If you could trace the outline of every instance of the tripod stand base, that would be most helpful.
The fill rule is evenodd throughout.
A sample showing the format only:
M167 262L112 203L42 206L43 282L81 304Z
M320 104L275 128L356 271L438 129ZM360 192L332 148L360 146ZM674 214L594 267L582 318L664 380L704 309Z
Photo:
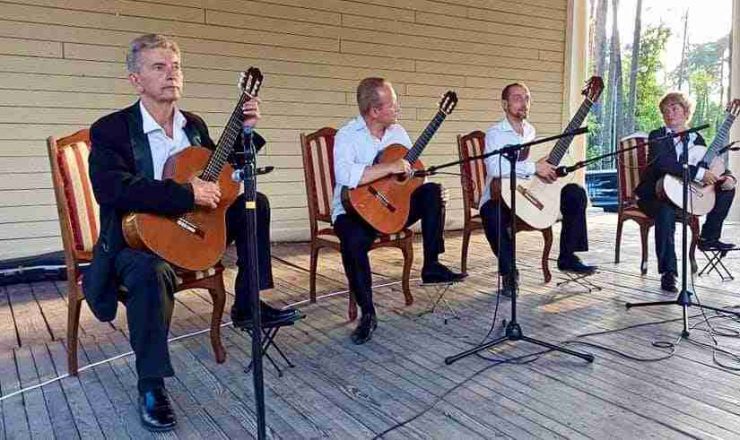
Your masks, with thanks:
M595 357L591 354L578 352L551 343L528 337L524 335L520 326L517 322L511 321L506 327L505 335L501 337L475 347L455 355L445 358L445 364L449 365L463 358L487 349L504 342L509 341L522 341L548 348L552 350L578 357L592 363Z
M688 319L688 315L687 311L689 307L698 307L702 309L710 310L734 315L740 318L740 311L733 311L717 307L700 304L696 304L692 302L691 297L694 293L685 289L678 293L677 298L671 301L662 301L633 303L625 303L626 310L635 307L645 307L667 305L677 305L683 308L684 327L682 330L682 337L686 338L689 337Z

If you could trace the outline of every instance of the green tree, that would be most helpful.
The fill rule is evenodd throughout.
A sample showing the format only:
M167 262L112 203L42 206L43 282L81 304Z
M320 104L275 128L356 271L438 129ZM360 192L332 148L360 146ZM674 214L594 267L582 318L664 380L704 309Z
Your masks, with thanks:
M662 25L656 26L650 26L644 31L641 43L639 59L640 66L637 75L637 91L635 113L636 122L635 126L636 130L647 132L659 127L664 123L657 105L666 88L658 82L657 74L664 68L661 59L671 32L668 28Z

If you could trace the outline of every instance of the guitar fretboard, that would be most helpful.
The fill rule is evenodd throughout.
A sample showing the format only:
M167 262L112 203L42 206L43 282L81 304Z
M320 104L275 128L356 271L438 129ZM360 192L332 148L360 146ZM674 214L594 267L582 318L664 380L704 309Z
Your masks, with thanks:
M566 136L558 140L548 156L547 162L555 166L559 165L573 140L574 136ZM568 132L578 129L582 124L589 112L593 104L593 102L588 98L586 98L567 126L565 131Z
M710 146L707 150L702 161L708 166L716 156L718 151L726 144L729 137L729 133L736 117L731 112L726 112L725 119L718 129L716 134Z
M424 149L447 116L444 112L439 110L416 141L411 149L406 154L404 158L410 163L414 163L420 156Z
M239 135L241 130L243 118L242 111L242 106L248 98L247 94L242 93L240 98L231 115L218 141L216 149L211 155L207 164L200 178L206 181L212 182L216 181L229 157L233 150L233 146Z

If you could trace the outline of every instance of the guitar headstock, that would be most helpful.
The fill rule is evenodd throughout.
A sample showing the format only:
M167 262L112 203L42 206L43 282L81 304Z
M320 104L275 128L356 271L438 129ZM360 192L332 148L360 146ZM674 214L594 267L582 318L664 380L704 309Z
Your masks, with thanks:
M258 67L250 67L247 71L241 72L238 84L239 89L250 98L257 97L263 82L263 76Z
M726 108L726 112L733 115L733 117L737 117L740 113L740 99L733 99L733 100L729 102Z
M585 86L581 93L588 98L592 102L597 102L604 88L604 84L602 78L598 76L593 76L586 82Z
M458 98L456 92L452 91L447 91L443 96L439 104L439 108L445 115L449 115L453 111L456 106L458 102Z

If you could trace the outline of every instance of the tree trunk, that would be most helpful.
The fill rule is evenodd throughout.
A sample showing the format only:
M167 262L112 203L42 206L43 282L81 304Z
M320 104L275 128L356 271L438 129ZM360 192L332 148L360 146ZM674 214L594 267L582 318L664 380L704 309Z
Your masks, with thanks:
M626 115L625 134L632 134L635 130L636 106L636 91L637 73L639 70L639 56L641 32L641 24L642 0L638 0L636 7L632 51L630 66L630 75L629 86L628 103Z
M597 76L604 77L606 72L606 58L608 51L606 32L606 27L608 7L608 0L596 0L595 22L594 24L595 32L593 56L595 60L593 74ZM604 118L604 107L601 102L596 102L592 108L592 112L595 123L596 129L592 135L592 144L598 148L598 152L602 154L609 150L605 146L603 138Z
M613 151L616 145L617 140L622 131L621 100L622 92L621 54L618 24L618 0L612 0L612 9L613 13L611 45L609 64L609 73L607 83L607 101L606 103L607 113L604 119L604 135L603 140L607 151ZM610 159L608 163L610 168L614 161Z

